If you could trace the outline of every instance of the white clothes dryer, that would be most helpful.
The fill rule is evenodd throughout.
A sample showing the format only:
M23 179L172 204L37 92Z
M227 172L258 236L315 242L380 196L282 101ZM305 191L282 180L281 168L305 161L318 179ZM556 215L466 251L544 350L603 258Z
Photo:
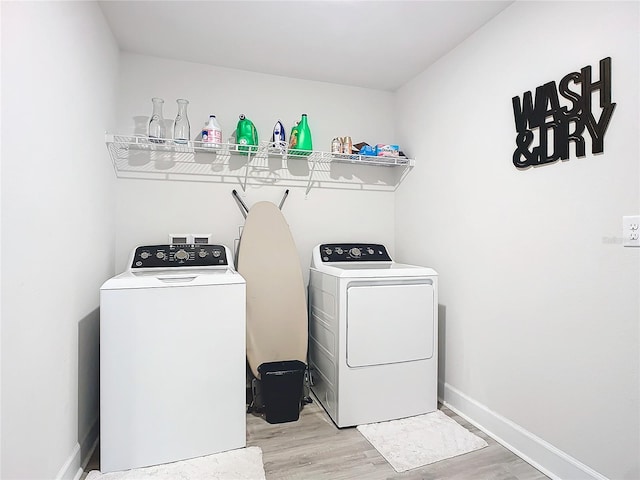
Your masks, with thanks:
M335 243L318 245L313 249L309 285L309 366L313 393L339 428L391 420L433 412L437 407L437 274L433 269L394 262L382 244Z
M230 250L222 245L196 244L140 246L133 252L127 271L105 282L100 291L101 316L100 323L100 363L101 469L102 473L167 463L243 447L246 443L245 336L245 281L234 269Z

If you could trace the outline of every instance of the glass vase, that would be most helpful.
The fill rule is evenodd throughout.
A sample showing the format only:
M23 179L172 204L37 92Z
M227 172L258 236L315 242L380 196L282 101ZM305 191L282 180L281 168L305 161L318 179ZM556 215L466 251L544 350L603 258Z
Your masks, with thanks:
M187 114L187 107L189 103L188 100L182 99L178 99L177 102L178 106L178 110L173 127L173 138L175 143L186 144L190 138L190 126Z
M152 115L149 122L148 129L148 136L153 143L164 143L164 139L166 138L166 129L162 112L164 100L160 98L154 97L152 101L153 108Z

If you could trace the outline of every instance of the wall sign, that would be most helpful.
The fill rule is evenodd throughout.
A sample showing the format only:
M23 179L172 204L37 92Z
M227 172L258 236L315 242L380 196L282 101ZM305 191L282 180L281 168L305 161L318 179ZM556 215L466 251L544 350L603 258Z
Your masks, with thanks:
M520 169L569 159L570 143L574 143L577 157L585 157L585 135L589 135L591 142L591 153L596 154L604 152L604 137L616 104L611 102L611 57L606 57L599 61L599 80L593 80L591 66L585 66L578 72L572 72L563 77L557 86L554 80L536 88L534 99L531 91L524 92L522 98L515 96L512 100L516 131L516 148L513 154L513 164ZM598 119L594 117L594 106Z

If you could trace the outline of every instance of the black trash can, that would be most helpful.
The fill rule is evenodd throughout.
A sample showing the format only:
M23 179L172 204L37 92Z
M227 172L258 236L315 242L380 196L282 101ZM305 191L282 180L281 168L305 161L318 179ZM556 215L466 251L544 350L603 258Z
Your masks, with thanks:
M269 362L261 364L258 368L261 378L260 386L266 421L272 424L298 421L303 392L303 383L306 366L302 361L291 361Z

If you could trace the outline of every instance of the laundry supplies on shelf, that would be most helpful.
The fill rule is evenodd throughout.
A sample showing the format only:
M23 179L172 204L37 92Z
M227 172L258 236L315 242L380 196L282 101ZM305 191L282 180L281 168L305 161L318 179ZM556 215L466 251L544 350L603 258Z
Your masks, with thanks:
M308 122L307 114L302 114L301 119L295 129L296 139L293 138L294 134L293 130L290 145L290 153L297 155L309 155L313 148L312 137L310 128Z
M222 129L219 124L217 120L215 115L210 115L208 121L205 125L202 130L202 140L203 146L211 147L218 146L223 143L222 140Z
M246 118L244 114L240 114L236 130L236 143L239 145L238 150L243 152L252 151L256 151L256 147L258 144L258 133L252 121Z

